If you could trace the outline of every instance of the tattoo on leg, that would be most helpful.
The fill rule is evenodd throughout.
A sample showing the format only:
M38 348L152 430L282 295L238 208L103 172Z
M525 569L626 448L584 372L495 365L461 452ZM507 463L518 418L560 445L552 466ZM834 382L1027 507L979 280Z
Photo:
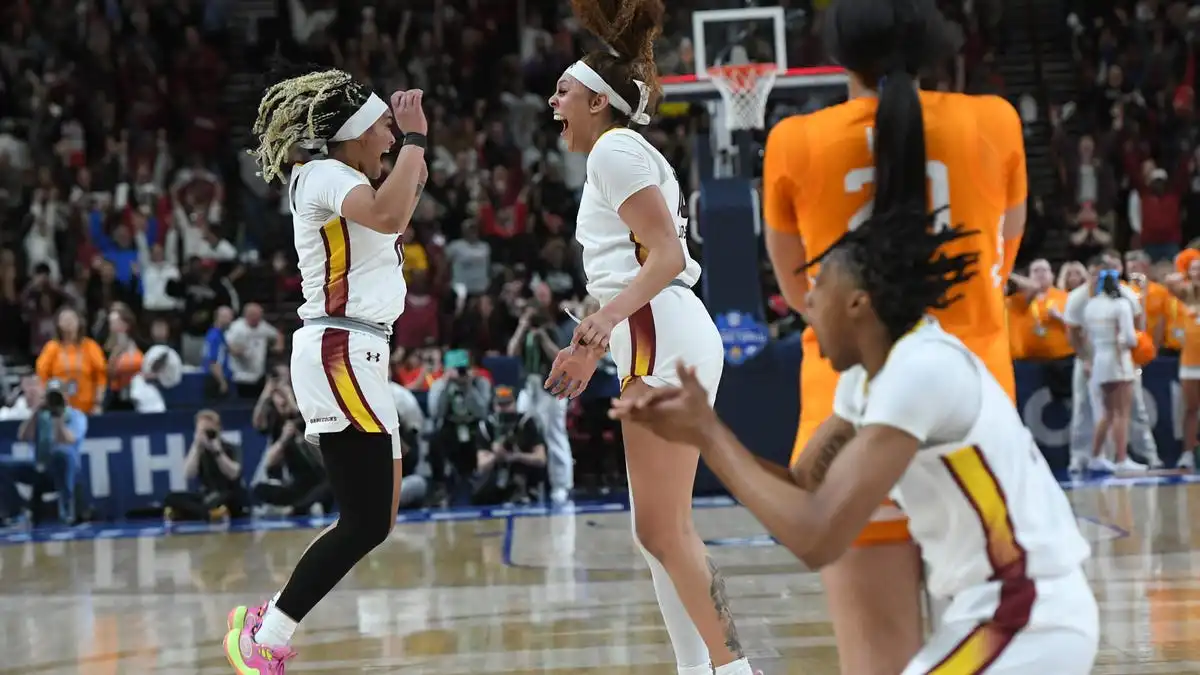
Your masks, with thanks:
M725 634L725 645L730 652L739 659L745 657L742 649L726 594L725 581L717 565L711 556L706 556L706 562L712 578L710 589L710 594Z
M419 201L423 193L424 188L426 183L418 182L416 189L416 199Z

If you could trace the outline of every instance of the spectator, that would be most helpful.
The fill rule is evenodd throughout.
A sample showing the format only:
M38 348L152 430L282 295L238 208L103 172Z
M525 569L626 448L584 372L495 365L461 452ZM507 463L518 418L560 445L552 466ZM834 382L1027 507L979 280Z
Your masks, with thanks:
M6 317L20 317L22 313L22 295L20 283L20 275L15 255L9 249L2 249L0 253L0 315ZM17 321L5 321L5 326L0 332L0 352L12 353L23 349L27 342L27 334L25 328Z
M107 363L100 345L82 333L79 316L73 308L64 308L57 314L55 339L48 342L39 354L36 364L36 371L43 384L55 379L60 383L68 405L87 414L100 414L107 391Z
M520 359L526 379L517 402L517 409L536 420L544 436L549 453L549 475L552 501L557 504L565 503L573 486L573 462L566 426L568 400L555 397L546 390L544 384L559 350L569 344L569 339L561 334L544 305L534 302L527 307L507 347L507 355ZM538 284L541 294L548 294L550 289L543 284Z
M531 502L531 494L541 494L547 481L547 448L537 423L531 415L518 412L516 398L511 387L499 386L494 391L494 410L485 427L488 446L477 453L472 499L475 504L494 504L510 501L519 505Z
M1170 183L1167 171L1149 162L1144 166L1142 179L1135 181L1136 191L1130 195L1130 218L1133 231L1138 233L1142 248L1154 262L1171 260L1179 253L1182 236L1182 197L1186 184L1186 178L1180 171Z
M21 296L22 317L28 328L27 341L30 353L40 353L47 342L54 338L58 311L67 300L66 294L62 291L53 277L51 268L46 265L37 265ZM4 322L10 326L16 322Z
M413 270L409 275L407 294L405 298L405 310L394 326L394 344L407 350L414 350L426 344L438 344L440 333L440 317L438 300L429 291L426 270Z
M181 355L187 365L200 365L205 357L207 335L219 307L233 305L233 299L226 285L216 277L216 263L193 258L189 263L189 269L181 280L167 282L167 293L183 300L183 327Z
M320 515L333 509L333 495L318 448L305 439L303 418L298 411L294 411L281 425L279 436L268 446L263 459L268 475L279 476L256 484L253 489L254 496L266 504L284 508L291 516Z
M178 385L182 381L183 365L178 353L168 344L170 335L169 326L164 319L155 319L151 325L152 346L146 351L141 371L133 377L130 386L130 400L138 413L158 413L166 411L166 404L162 392Z
M393 353L393 377L396 382L410 391L428 392L435 381L441 378L443 373L441 353L439 349L435 347L411 350L406 350L402 346Z
M116 303L121 303L139 311L141 307L140 278L135 273L126 284L116 278L116 268L113 263L105 259L95 258L93 264L94 273L89 276L85 293L85 307L93 313L89 320L91 330L94 334L102 332L106 324L109 309Z
M34 411L29 402L41 400L43 386L35 374L21 377L18 388L4 399L4 405L0 410L0 421L22 421L28 419Z
M301 417L290 383L277 372L267 377L265 384L255 404L252 414L252 423L256 429L267 437L269 443L274 443L282 436L284 422Z
M33 414L18 427L18 438L33 445L33 459L0 458L0 520L6 521L21 517L25 510L16 491L16 483L35 486L35 494L41 493L36 488L45 477L52 483L58 498L58 516L60 524L73 525L77 519L76 490L80 459L80 450L88 429L88 419L84 413L69 405L60 382L51 379L43 391L39 382L31 382L24 395Z
M447 499L447 462L452 466L457 476L467 478L475 473L477 452L486 447L483 425L490 411L491 387L486 379L472 370L468 352L460 349L447 351L444 357L445 374L430 387L428 402L434 439L430 449L431 471L435 492L434 503L444 504Z
M181 276L178 267L163 245L147 234L148 226L138 228L135 237L138 254L138 267L141 279L142 291L142 306L145 311L156 313L174 313L182 307L180 300L170 295L167 290L170 283L179 281ZM134 219L144 218L139 211Z
M453 284L464 287L467 294L478 295L486 293L490 285L491 265L491 247L489 243L480 239L478 226L475 222L469 221L463 225L462 231L463 237L450 243L446 248L445 255L451 266L451 280Z
M128 306L116 302L109 313L109 334L105 344L108 369L107 377L108 389L105 406L106 410L132 410L136 409L132 396L132 381L141 373L143 365L143 354L134 339L133 332L136 326L136 319Z
M226 333L233 320L233 313L230 308L222 306L217 308L212 326L208 330L205 337L205 348L202 369L206 373L205 386L205 397L210 400L229 396L233 372L231 367L229 350L226 340Z
M193 440L185 460L185 473L189 481L196 481L198 489L193 491L168 493L165 500L164 517L168 522L186 520L222 520L243 515L246 502L242 479L242 452L240 447L221 438L221 417L214 410L202 410L196 414Z
M228 351L233 383L239 398L250 399L258 397L264 387L267 370L268 351L282 352L284 348L284 335L263 318L263 308L256 303L246 303L242 317L232 322L225 332L225 341Z
M1028 277L1016 274L1011 275L1010 279L1019 290L1008 297L1009 330L1012 336L1014 358L1042 361L1063 361L1072 356L1074 352L1068 339L1066 326L1063 322L1063 313L1066 307L1067 292L1053 286L1054 276L1050 262L1044 259L1039 259L1030 264Z

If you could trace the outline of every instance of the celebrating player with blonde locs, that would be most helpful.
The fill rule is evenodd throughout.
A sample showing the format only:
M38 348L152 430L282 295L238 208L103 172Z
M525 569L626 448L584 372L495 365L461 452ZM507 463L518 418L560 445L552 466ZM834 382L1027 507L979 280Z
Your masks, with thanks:
M395 92L387 103L344 71L318 67L299 67L280 72L263 94L254 131L260 142L255 154L264 178L286 183L305 302L298 311L304 324L293 336L291 371L296 400L304 421L305 440L318 446L339 511L339 519L308 546L282 590L268 603L256 607L239 606L230 611L224 646L226 657L239 675L281 675L295 652L288 646L297 625L363 557L387 538L395 521L401 476L399 422L391 391L387 357L391 327L403 310L406 296L401 237L417 204L427 173L424 155L427 129L420 90ZM377 190L370 185L382 175L382 156L394 146L393 120L405 134L392 171ZM316 159L292 166L297 147L317 152Z
M622 380L622 397L636 397L654 388L677 383L675 366L681 359L695 365L708 390L715 395L725 358L721 338L705 307L691 288L700 277L700 266L689 255L686 244L687 214L680 185L669 162L634 129L648 124L661 92L654 63L653 42L660 32L663 13L662 0L572 0L578 22L604 42L608 49L591 53L565 69L549 102L570 151L588 153L586 182L577 219L577 238L582 246L588 293L600 302L600 309L581 320L572 342L557 358L545 386L557 395L575 397L584 390L604 350L610 349ZM694 528L690 506L699 453L694 447L666 441L637 422L623 422L635 542L650 567L654 587L680 675L752 675L735 627L721 574Z

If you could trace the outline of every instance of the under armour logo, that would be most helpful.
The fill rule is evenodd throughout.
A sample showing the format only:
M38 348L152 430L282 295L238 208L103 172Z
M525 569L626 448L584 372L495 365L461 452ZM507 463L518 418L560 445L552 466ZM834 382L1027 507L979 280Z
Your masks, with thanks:
M379 353L368 352L366 355L366 360L369 362L379 362L381 359L381 354Z

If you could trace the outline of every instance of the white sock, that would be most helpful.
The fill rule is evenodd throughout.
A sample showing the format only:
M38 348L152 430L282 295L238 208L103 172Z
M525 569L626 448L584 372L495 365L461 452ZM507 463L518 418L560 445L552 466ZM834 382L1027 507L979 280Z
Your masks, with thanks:
M708 648L686 610L667 571L660 561L648 552L637 539L635 533L634 540L650 567L656 597L675 655L679 675L706 675L711 672L711 663Z
M268 609L271 609L275 607L281 595L282 591L278 591L271 599L268 604Z
M264 616L262 624L254 637L256 643L273 647L279 647L288 645L298 625L296 621L289 617L272 604Z
M678 675L712 675L713 672L711 664L703 664L705 665L687 666L678 666L677 671Z
M742 658L735 661L715 668L715 675L754 675L749 662L747 658Z

